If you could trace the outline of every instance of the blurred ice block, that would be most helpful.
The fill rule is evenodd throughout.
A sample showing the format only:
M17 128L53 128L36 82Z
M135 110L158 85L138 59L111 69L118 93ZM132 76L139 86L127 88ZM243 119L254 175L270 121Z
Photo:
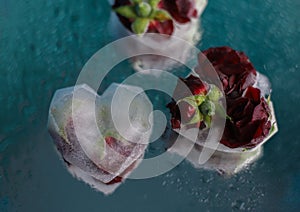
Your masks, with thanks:
M121 177L132 170L133 165L138 159L142 157L147 146L150 137L152 124L152 119L149 119L152 109L152 105L148 98L141 88L125 85L120 85L114 83L106 90L102 96L98 96L96 92L86 85L78 85L74 87L62 89L57 91L54 96L50 106L48 124L49 132L53 139L58 151L60 152L65 162L74 170L78 170L96 181L99 181L105 184L109 184L117 177ZM116 91L123 96L115 96L115 102L118 107L119 116L112 120L112 99ZM114 126L117 121L118 127L125 131L125 135L121 134ZM127 115L131 124L129 124L120 119ZM124 107L125 104L130 105L130 110L126 111ZM132 95L137 95L131 102L127 102Z
M148 55L144 55L136 56L131 59L133 63L133 68L137 71L145 73L149 73L156 74L150 69L169 70L178 66L182 65L179 61L184 63L190 60L195 55L191 48L195 45L201 40L202 32L200 28L200 18L207 4L207 0L196 0L196 7L198 12L199 18L197 19L192 19L191 22L184 24L178 24L176 21L173 34L171 35L177 39L168 38L168 36L164 36L164 38L158 39L148 34L141 37L137 37L137 42L127 48L126 51L131 52L138 52L137 49L143 49L144 52L152 52ZM109 25L110 25L110 33L117 39L127 36L134 34L131 32L122 25L117 16L113 11L111 14ZM179 59L176 61L167 57L160 56L161 52L165 52L172 57ZM186 43L178 41L178 39L182 40L188 42ZM113 0L111 3L113 4Z

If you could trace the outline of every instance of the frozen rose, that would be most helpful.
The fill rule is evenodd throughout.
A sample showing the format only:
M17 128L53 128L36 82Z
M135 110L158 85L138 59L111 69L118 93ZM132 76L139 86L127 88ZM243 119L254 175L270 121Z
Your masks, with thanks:
M111 7L116 11L118 17L121 22L128 30L137 34L142 34L146 32L151 33L157 33L169 35L173 35L175 24L175 22L182 24L190 22L192 18L197 18L199 15L196 8L196 4L195 0L175 0L177 1L169 0L151 0L143 2L144 1L124 0L115 0L115 4Z

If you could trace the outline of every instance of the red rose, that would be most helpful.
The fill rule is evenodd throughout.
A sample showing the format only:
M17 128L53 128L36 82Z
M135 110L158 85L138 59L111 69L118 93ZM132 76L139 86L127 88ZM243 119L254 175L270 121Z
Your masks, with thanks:
M229 47L219 47L215 48L210 48L204 51L204 54L214 67L218 74L223 85L224 91L227 98L234 98L241 97L243 93L249 86L253 86L255 82L256 78L256 71L249 59L243 52L239 52L234 50Z
M190 22L192 18L197 18L198 14L196 7L196 3L195 0L162 0L161 3L162 8L163 8L168 11L175 20L180 23L185 23Z
M171 100L173 101L166 106L170 109L170 111L172 116L171 119L171 124L173 129L177 129L180 128L181 123L185 124L189 122L193 117L198 109L193 105L189 104L188 102L182 101L177 104L175 100ZM208 91L208 85L203 82L202 82L200 78L192 75L185 79L180 78L179 80L181 81L189 88L190 92L189 92L182 88L182 84L178 83L175 89L174 94L174 98L178 100L179 100L192 95L206 95ZM191 125L188 127L202 127L201 122L199 122ZM182 112L182 114L180 114L180 109Z
M221 143L231 148L243 147L247 148L251 148L257 145L264 140L265 137L269 134L271 127L271 123L269 119L270 115L270 109L267 103L263 97L260 97L260 90L252 87L248 87L243 96L233 99L227 99L227 115L232 119L226 121L226 124L223 136L221 140Z

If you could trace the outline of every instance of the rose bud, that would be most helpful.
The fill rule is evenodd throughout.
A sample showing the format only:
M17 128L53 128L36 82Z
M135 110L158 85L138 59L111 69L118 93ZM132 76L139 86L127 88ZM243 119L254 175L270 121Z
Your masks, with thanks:
M196 127L202 129L208 127L210 127L212 118L215 114L216 110L216 105L220 108L219 100L222 96L221 92L217 87L213 85L209 85L201 80L198 76L191 75L185 79L179 79L181 83L178 82L173 95L173 99L167 106L170 110L171 114L171 124L173 129L178 129L182 127L188 128L192 128ZM182 82L188 87L190 92L183 88ZM177 101L174 100L175 98Z
M187 97L190 97L191 93L193 95L206 95L208 86L201 81L200 78L196 77L197 76L190 75L189 77L185 79L181 78L179 80L185 84L189 90L189 91L186 90L181 87L184 86L180 83L178 83L175 89L174 94L174 98L167 106L169 108L172 115L171 119L172 129L176 129L180 128L181 124L185 125L186 124L200 125L200 121L197 120L193 121L192 120L194 117L196 120L199 113L198 110L198 106L196 102L193 102L193 96L190 100L188 99L183 99ZM176 102L174 99L177 99L178 99L182 101ZM193 122L195 123L191 123L191 121Z

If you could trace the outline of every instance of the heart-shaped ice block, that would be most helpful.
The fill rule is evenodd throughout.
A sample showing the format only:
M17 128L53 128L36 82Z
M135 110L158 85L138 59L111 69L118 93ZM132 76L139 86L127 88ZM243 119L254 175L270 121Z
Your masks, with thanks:
M152 128L152 105L148 98L141 88L127 85L122 85L113 83L100 97L92 88L86 85L76 85L78 86L58 90L55 94L52 100L49 112L48 128L51 135L58 150L61 154L65 162L70 166L78 168L86 175L90 176L98 181L108 184L117 178L123 177L131 171L136 163L143 155L149 141Z

